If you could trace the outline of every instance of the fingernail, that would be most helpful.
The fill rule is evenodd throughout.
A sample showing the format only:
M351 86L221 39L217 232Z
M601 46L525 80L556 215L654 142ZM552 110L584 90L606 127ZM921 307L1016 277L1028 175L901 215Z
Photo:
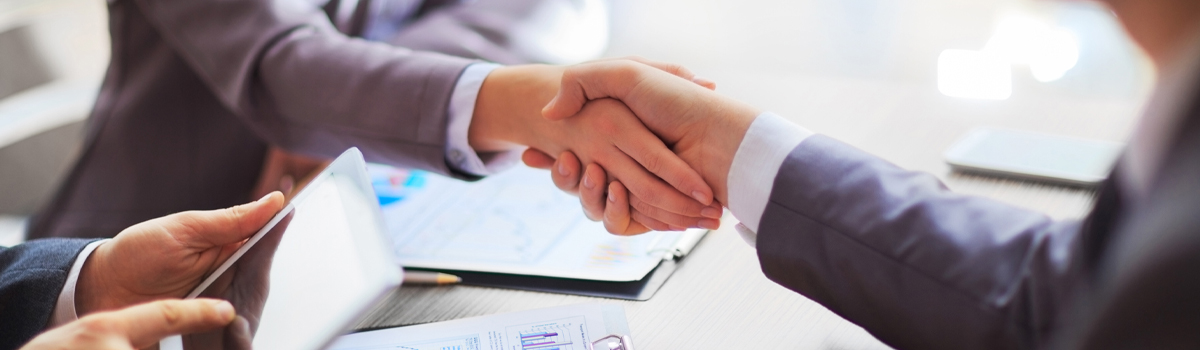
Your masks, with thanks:
M565 176L569 175L567 167L566 168L565 164L559 164L558 169L560 175Z
M719 229L720 225L719 221L715 220L707 219L703 219L698 222L700 227L705 229L714 230Z
M261 204L261 203L265 203L275 192L274 191L267 194L255 202Z
M693 77L692 82L703 86L708 87L710 86L715 88L715 82L706 78L697 75Z
M710 201L709 197L699 191L693 191L692 194L693 198L697 200L699 202L705 204L709 203Z
M701 216L714 219L719 219L722 215L722 210L720 209L709 207L707 207L701 210Z
M593 189L596 185L591 181L590 177L585 175L583 181L585 188L589 189Z
M608 201L613 202L615 203L616 201L615 194L611 191L610 190L607 197Z
M233 307L229 302L222 300L211 300L210 302L213 308L222 319L228 320L232 320L235 315L235 311Z

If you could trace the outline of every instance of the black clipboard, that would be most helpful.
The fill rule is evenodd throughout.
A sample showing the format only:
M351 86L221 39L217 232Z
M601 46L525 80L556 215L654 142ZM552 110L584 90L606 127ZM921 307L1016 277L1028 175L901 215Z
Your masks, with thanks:
M628 300L644 301L649 300L675 271L689 253L709 232L705 232L692 242L684 242L685 246L677 246L674 251L660 262L658 266L646 274L641 280L625 282L615 282L522 275L454 270L415 268L405 267L405 270L439 272L456 275L462 279L461 284L466 285L578 295Z

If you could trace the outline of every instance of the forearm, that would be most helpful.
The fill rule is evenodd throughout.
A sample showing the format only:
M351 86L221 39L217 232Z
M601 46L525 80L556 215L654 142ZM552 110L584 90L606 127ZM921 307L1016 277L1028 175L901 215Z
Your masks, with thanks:
M312 156L333 157L349 146L359 146L370 161L423 168L444 173L448 172L444 155L447 104L458 76L473 61L439 54L420 52L348 37L338 32L318 7L295 3L285 6L266 0L241 0L218 2L174 2L155 0L139 0L131 4L156 28L157 32L205 83L215 97L240 118L261 138L288 151Z
M877 158L819 134L808 139L795 148L779 170L758 230L757 247L764 272L774 281L803 294L856 323L893 346L923 348L1016 348L1036 345L1041 334L1055 326L1059 306L1069 303L1064 297L1083 279L1074 258L1078 249L1076 222L1055 222L1044 215L982 198L953 194L931 175L903 170Z

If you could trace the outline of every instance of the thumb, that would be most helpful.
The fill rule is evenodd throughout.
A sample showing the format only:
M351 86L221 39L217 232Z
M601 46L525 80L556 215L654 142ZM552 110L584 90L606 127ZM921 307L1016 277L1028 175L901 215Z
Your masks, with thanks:
M522 155L522 161L529 167L541 169L548 169L554 165L555 159L542 151L531 148L527 148Z
M193 300L162 300L138 305L116 311L106 312L93 315L103 322L109 324L115 335L127 339L134 348L143 348L153 345L167 336L194 333L218 328L228 324L235 319L235 309L227 301L211 299L195 299Z
M716 90L716 83L703 77L698 76L682 65L649 60L637 56L624 58L599 60L567 67L563 73L560 89L556 95L542 110L543 117L552 120L563 120L580 112L584 104L593 99L612 98L625 102L628 94L641 80L647 69L663 71L711 90Z
M178 239L193 246L221 246L242 241L248 238L264 226L277 213L281 210L284 204L284 197L280 192L275 191L254 202L225 209L206 211L191 211L171 215L160 219L168 221L164 226L171 228L170 232Z

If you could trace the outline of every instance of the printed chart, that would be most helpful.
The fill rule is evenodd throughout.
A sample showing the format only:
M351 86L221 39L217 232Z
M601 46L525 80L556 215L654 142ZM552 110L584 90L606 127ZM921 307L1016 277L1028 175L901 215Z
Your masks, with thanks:
M577 343L572 339L580 338L572 335L582 333L585 321L583 317L573 317L546 322L506 327L506 332L512 341L511 343L519 345L521 350L559 350L576 349L573 345ZM582 345L578 349L583 349Z
M408 267L476 271L612 281L631 281L640 279L658 264L681 235L677 232L656 232L630 237L619 237L607 233L602 224L587 220L576 198L560 191L552 184L546 172L526 167L518 167L473 183L451 179L427 173L372 165L369 170L384 213L385 224L394 243L398 262Z

